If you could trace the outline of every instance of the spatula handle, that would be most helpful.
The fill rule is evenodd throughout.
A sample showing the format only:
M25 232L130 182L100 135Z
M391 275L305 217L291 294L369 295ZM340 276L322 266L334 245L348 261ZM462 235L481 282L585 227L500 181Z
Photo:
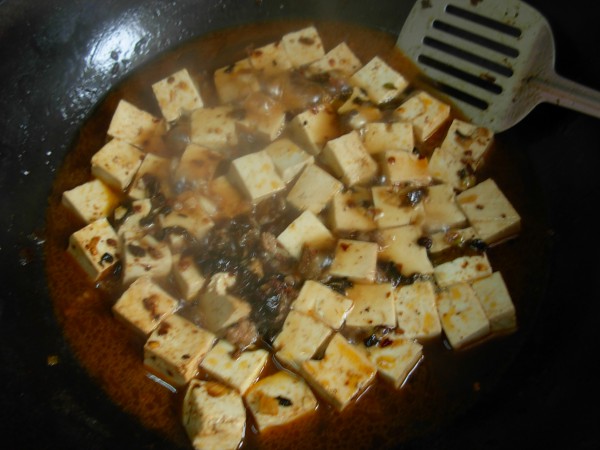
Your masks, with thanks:
M541 101L551 103L583 113L600 119L600 92L553 73L549 76L545 78L534 78L530 80L532 87L537 89L540 95Z

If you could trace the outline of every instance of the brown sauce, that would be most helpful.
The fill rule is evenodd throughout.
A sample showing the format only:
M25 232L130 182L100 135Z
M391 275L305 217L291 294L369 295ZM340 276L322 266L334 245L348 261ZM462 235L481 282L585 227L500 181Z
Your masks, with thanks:
M492 266L503 273L516 307L519 330L509 336L495 337L470 349L458 352L450 350L441 338L425 344L424 358L401 389L396 390L379 379L355 402L339 414L322 402L315 414L289 425L259 435L249 419L243 448L277 449L294 448L389 448L428 433L466 411L485 393L493 389L512 360L533 320L538 306L543 270L539 260L545 253L546 230L542 221L542 209L536 197L523 154L517 149L503 147L500 135L496 148L489 154L479 179L493 177L522 216L523 228L520 238L487 251ZM115 300L108 293L110 289L99 289L89 283L66 251L69 235L83 225L68 215L61 205L61 193L90 179L90 158L105 142L107 128L118 101L123 98L145 110L160 115L150 88L152 83L183 67L199 77L201 92L211 92L210 79L213 71L245 56L245 49L270 43L286 33L307 26L308 22L290 21L284 22L255 24L211 34L176 49L137 71L109 94L87 121L57 174L47 213L46 257L48 281L57 317L75 354L92 377L113 401L140 421L143 426L167 435L177 445L190 446L181 423L180 405L182 397L149 378L143 364L143 343L134 339L130 330L113 318L111 307ZM394 49L395 36L349 24L316 22L327 50L344 40L364 63L377 54L410 79L417 73ZM208 105L215 102L214 98L204 98ZM266 370L275 370L272 361Z

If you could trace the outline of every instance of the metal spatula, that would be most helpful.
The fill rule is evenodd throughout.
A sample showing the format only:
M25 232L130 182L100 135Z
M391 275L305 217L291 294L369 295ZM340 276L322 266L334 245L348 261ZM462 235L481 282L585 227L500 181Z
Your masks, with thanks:
M437 89L449 96L464 114L473 122L499 132L509 128L521 120L539 103L548 102L600 118L600 93L557 75L554 69L555 51L553 36L548 22L531 6L518 0L417 0L404 25L397 41L397 46L416 63Z

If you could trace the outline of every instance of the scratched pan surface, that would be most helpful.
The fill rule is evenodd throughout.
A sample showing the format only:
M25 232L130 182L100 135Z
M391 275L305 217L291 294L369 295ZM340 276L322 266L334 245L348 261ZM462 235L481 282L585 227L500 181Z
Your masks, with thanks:
M344 0L273 1L267 0L180 1L82 0L42 2L27 0L0 0L0 338L0 435L7 448L104 448L172 449L172 443L146 430L112 403L73 357L54 316L44 276L43 247L45 210L54 175L85 119L110 88L156 54L209 31L253 21L292 17L344 20L396 33L412 4L395 0L371 2ZM543 296L535 318L521 340L521 348L496 387L465 413L430 435L402 445L402 449L502 448L527 448L550 444L579 449L600 448L600 438L596 432L600 391L594 369L600 335L600 289L597 281L599 248L594 218L600 199L597 174L600 163L600 121L549 105L542 105L515 128L500 135L504 143L521 149L531 167L530 178L543 200L548 222L547 230L551 251L540 256L539 264L545 271L544 283L533 290ZM595 88L600 89L600 60L595 49L600 41L599 15L583 0L567 2L530 2L548 18L556 36L558 73Z

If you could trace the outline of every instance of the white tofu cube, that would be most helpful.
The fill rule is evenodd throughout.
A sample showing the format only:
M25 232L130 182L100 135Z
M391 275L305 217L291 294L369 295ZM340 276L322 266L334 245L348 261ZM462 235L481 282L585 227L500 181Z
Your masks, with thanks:
M395 301L398 329L402 331L402 336L408 339L429 339L441 335L441 326L436 306L436 295L433 283L429 281L418 281L410 285L399 286L396 290Z
M187 145L182 154L175 172L175 178L176 182L183 181L195 188L206 186L214 176L220 163L223 159L222 155L205 147L194 144Z
M224 174L214 179L209 183L208 190L209 197L216 207L217 211L214 218L231 218L244 213L250 210L251 206L250 202L245 199L238 189L234 187Z
M329 173L318 166L314 164L310 164L303 170L286 197L288 202L300 211L308 210L316 214L320 213L328 204L333 197L343 189L343 184Z
M117 231L120 238L124 233L137 234L142 236L148 232L148 228L144 224L143 219L147 217L152 210L152 201L147 198L146 199L136 200L132 202L130 207L120 206L114 210L114 217L117 224L119 224Z
M199 364L213 345L216 338L213 334L197 326L193 323L177 314L173 314L163 320L150 335L144 346L144 364L146 368L174 387L180 387L188 383L196 374Z
M385 176L389 184L401 185L405 185L409 184L421 186L430 184L432 178L428 168L428 159L419 157L418 155L401 150L388 150L377 155L379 159L382 172Z
M492 332L505 332L514 331L517 327L516 311L509 292L502 276L500 272L494 272L491 276L477 280L471 284L478 298L489 321Z
M238 133L242 132L255 135L254 139L258 139L264 141L273 141L280 135L284 128L286 121L286 109L285 105L266 94L261 92L251 94L243 100L244 117L238 120L237 125Z
M434 275L438 284L443 287L462 282L471 282L488 276L492 274L492 269L486 254L470 256L462 256L455 259L436 266L434 270Z
M211 450L236 450L240 445L245 434L246 412L242 397L238 392L219 383L194 379L189 385L184 398L183 405L182 421L194 449Z
M166 196L170 196L171 190L167 180L169 179L170 167L171 161L167 158L148 153L145 157L129 187L128 196L133 199L142 199L151 196L151 191L157 189Z
M286 365L296 370L298 370L304 361L309 360L322 351L333 330L324 323L316 318L296 310L292 309L284 322L282 329L273 342L273 347L277 359Z
M227 106L218 106L211 108L202 108L195 110L191 113L190 126L190 139L192 143L218 151L236 145L238 141L237 130L236 126L237 120L234 113L234 108Z
M370 231L377 228L377 224L375 223L373 209L365 204L370 204L370 199L362 201L364 197L363 192L356 192L349 190L349 191L337 193L332 199L330 211L330 220L331 228L337 232L341 232L357 230L362 231Z
M96 280L101 278L111 271L120 259L119 242L118 236L106 218L102 218L87 225L83 228L73 233L69 239L68 251L72 255L79 265L91 279Z
M206 280L198 268L194 261L194 258L190 255L181 255L173 255L173 261L172 274L176 284L183 298L189 301L196 297L205 284Z
M297 259L301 256L302 250L305 245L317 249L326 248L331 246L335 243L335 238L326 226L310 211L304 211L301 215L294 220L277 238L277 239L290 255Z
M393 99L403 92L408 85L408 81L400 74L393 69L380 57L376 56L353 75L350 79L351 83L365 90L373 101L378 104L384 103Z
M147 336L167 317L174 313L178 307L178 303L176 299L166 292L148 276L143 276L132 283L113 306L112 310L115 316L127 324L139 334L143 336Z
M167 122L173 122L180 118L182 114L186 114L196 109L203 107L204 103L199 90L196 84L191 77L187 69L184 68L157 82L152 85L152 89L163 116Z
M342 327L347 315L352 308L353 302L351 299L333 290L327 286L319 282L312 280L306 280L299 293L297 298L292 305L293 309L312 316L321 321L331 328L336 330Z
M480 303L472 287L466 283L459 283L448 287L438 293L436 300L439 315L444 332L451 346L455 349L459 349L480 339L487 335L490 330L490 324Z
M363 106L372 107L376 107L373 103L369 98L366 91L362 89L357 87L353 87L352 92L349 98L338 108L337 112L341 115L351 113L354 111L359 112Z
M236 389L243 395L251 385L255 383L268 360L269 354L266 350L260 349L236 353L236 348L231 344L225 340L219 340L216 344L207 354L200 364L201 368L220 381Z
M229 178L234 184L240 188L253 203L257 203L269 196L285 188L285 184L279 176L271 159L266 151L263 150L258 152L248 154L235 159L231 163Z
M347 239L340 239L337 243L333 261L329 269L329 273L334 276L341 277L346 277L352 281L369 283L374 281L376 276L377 266L378 244L374 242L369 242Z
M313 25L299 30L285 34L282 38L281 42L293 66L297 68L308 64L319 59L325 54L322 42L317 30Z
M248 58L254 70L265 75L272 75L290 70L292 67L292 63L281 41L277 41L258 48L251 51Z
M451 229L447 231L441 231L430 235L431 242L431 246L429 249L429 253L433 255L438 254L454 247L461 247L469 242L478 239L478 237L475 230L471 227L460 229Z
M433 152L429 162L429 172L434 179L450 185L458 191L462 191L474 185L475 181L475 177L468 165L459 158L451 151L446 148L438 147Z
M226 328L249 316L251 309L250 305L243 300L232 295L219 293L213 290L209 289L200 295L198 309L203 327L215 333L219 333Z
M202 239L215 224L203 207L203 197L191 191L186 191L174 198L169 211L159 215L159 221L162 228L167 231L172 230L176 232L180 229L184 229L192 236L198 239Z
M379 228L390 228L419 223L423 216L423 206L422 201L415 201L420 193L411 188L400 188L396 186L373 186L372 192L375 216L375 220Z
M350 186L369 182L377 173L378 169L377 163L373 160L364 147L359 135L356 131L352 132L331 140L326 144L321 154L324 163L329 166L334 174L343 180L346 185Z
M423 203L424 209L424 219L423 226L427 233L433 233L453 228L460 228L467 225L467 219L457 204L454 190L452 186L447 184L437 184L429 187L427 195Z
M415 135L418 142L423 142L430 138L446 121L449 117L450 113L450 106L436 99L424 91L421 91L407 100L396 109L395 113L399 120L412 123Z
M350 343L340 334L336 333L331 340L322 359L305 361L302 365L302 372L309 383L316 391L340 412L369 385L375 377L377 370L369 360L363 351Z
M313 155L318 155L328 141L338 136L340 132L338 126L336 112L324 106L317 108L312 108L298 114L290 121L286 127L292 139L308 152Z
M162 136L166 131L166 126L164 121L141 109L125 100L120 100L111 120L107 133L110 137L120 139L130 144L142 149L148 149L158 137Z
M271 143L264 149L270 157L279 175L285 183L292 181L306 166L314 163L314 156L310 155L289 139L285 138L281 138Z
M461 192L457 197L458 203L468 219L471 225L476 231L480 238L488 244L493 244L505 239L513 236L520 231L521 223L521 218L510 202L505 196L494 181L490 178L465 191Z
M119 196L107 185L99 179L94 179L62 193L62 204L80 220L85 223L88 224L112 214L113 210L119 203Z
M149 276L157 279L166 277L170 273L172 265L172 254L166 242L159 241L150 235L141 236L137 233L133 232L124 232L121 236L121 252L123 256L122 278L122 282L126 285L143 276Z
M102 181L112 188L118 191L125 191L132 181L144 158L144 153L137 148L119 139L113 139L106 144L95 154L91 157L91 171L94 176Z
M365 125L362 135L365 148L371 154L380 153L384 151L393 150L412 152L414 148L414 136L412 124L407 122L396 122L388 123L376 122Z
M354 305L346 320L346 326L352 327L369 328L380 326L394 328L396 325L396 313L395 309L393 287L390 283L372 284L360 284L356 283L346 291L347 297L353 300Z
M302 378L285 371L279 371L260 380L249 389L245 396L245 400L256 422L259 431L263 432L272 427L285 425L316 411L317 401L310 388Z
M323 57L309 65L308 72L312 74L317 74L335 71L347 77L353 74L362 67L362 63L359 58L355 55L345 42L342 42L326 53Z
M414 274L432 274L434 271L432 264L428 257L426 248L420 244L420 238L424 236L419 226L411 225L397 227L381 230L382 245L382 249L379 256L383 261L392 261L403 276L410 276Z
M214 74L214 83L221 103L229 103L242 100L252 93L260 91L260 83L248 59L246 58L228 66L216 70Z
M467 164L474 170L480 165L483 156L490 147L493 141L493 132L489 129L471 124L458 119L454 119L441 146L445 150L451 151L455 156L455 158Z
M378 344L365 348L367 356L373 365L377 367L378 372L396 388L400 388L421 360L423 356L423 347L418 343L392 333L387 335Z

